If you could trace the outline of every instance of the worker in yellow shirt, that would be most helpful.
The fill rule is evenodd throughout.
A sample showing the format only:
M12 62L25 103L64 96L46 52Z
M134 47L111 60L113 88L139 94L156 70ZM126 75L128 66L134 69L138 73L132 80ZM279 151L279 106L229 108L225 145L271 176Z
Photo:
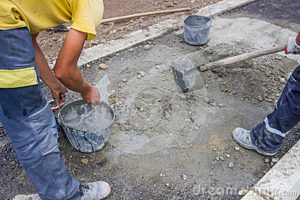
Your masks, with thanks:
M91 183L80 183L69 173L60 157L60 152L57 145L57 127L54 116L47 102L42 95L40 87L40 78L48 85L55 101L60 107L64 104L67 88L80 93L82 97L89 104L100 104L100 95L97 89L85 81L77 67L77 63L85 41L94 38L96 34L95 28L101 23L103 12L103 4L102 0L1 0L0 9L0 120L12 142L24 170L31 181L40 198L44 200L75 199L102 199L109 195L110 187L108 183L100 181ZM49 66L36 40L38 33L49 28L65 23L72 22L71 28L67 35L54 67L54 75ZM33 197L38 195L31 195L23 198Z

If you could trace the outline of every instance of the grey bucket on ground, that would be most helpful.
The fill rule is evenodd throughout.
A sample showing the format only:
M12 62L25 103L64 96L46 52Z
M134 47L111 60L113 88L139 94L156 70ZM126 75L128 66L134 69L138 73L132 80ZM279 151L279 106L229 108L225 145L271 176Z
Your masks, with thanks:
M202 45L206 43L207 43L210 30L212 22L210 17L201 16L197 15L189 15L184 21L184 38L187 43L193 45Z

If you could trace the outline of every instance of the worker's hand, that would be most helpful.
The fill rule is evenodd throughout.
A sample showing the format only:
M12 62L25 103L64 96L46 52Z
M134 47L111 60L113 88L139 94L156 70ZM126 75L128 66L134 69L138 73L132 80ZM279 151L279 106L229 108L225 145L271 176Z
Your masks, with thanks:
M300 54L300 44L299 46L296 42L296 37L290 37L288 40L287 48L286 49L285 53L288 54Z
M54 100L57 106L61 107L60 108L64 105L65 101L65 99L67 91L66 87L59 81L57 79L57 83L55 83L54 87L51 88L51 92Z
M88 103L91 104L96 105L100 104L100 96L99 92L94 86L90 86L89 90L85 91L86 92L81 93L82 98Z

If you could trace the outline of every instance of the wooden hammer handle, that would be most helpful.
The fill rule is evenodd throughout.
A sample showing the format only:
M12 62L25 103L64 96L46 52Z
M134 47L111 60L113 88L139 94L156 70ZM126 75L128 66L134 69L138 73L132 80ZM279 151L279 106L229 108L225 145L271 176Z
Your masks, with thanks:
M287 48L287 45L282 45L284 46L279 46L274 48L262 50L255 51L253 52L247 53L232 57L217 61L205 64L201 66L199 66L201 72L214 69L214 68L222 66L236 63L242 61L252 58L255 58L261 56L267 55L278 52L283 51Z
M146 16L160 14L167 14L177 12L189 11L192 9L190 8L180 8L176 9L166 10L150 12L134 14L132 15L117 17L113 18L105 19L102 20L102 23L106 23L118 21L125 20L137 17L141 17Z

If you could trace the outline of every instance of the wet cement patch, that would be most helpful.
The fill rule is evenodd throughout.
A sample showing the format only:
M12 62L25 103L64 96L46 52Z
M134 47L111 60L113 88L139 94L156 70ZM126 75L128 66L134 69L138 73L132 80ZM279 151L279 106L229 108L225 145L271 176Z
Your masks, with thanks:
M83 66L81 68L86 80L95 85L106 76L111 84L105 86L110 94L108 101L114 108L116 115L116 119L108 142L103 150L90 154L80 153L74 150L64 137L60 141L62 156L68 169L82 182L104 180L112 184L112 193L109 199L167 199L179 199L183 198L194 199L221 198L226 197L232 199L240 198L237 193L240 189L251 187L274 163L265 161L265 157L241 148L232 140L231 135L232 130L239 126L250 129L262 120L271 111L283 87L288 75L297 66L297 62L279 54L267 56L239 63L226 68L222 68L203 74L206 85L203 89L191 93L183 94L177 88L170 65L172 61L193 52L201 62L208 62L250 51L262 47L257 45L269 45L282 42L281 35L288 31L261 21L244 18L231 20L219 18L215 20L208 45L196 47L185 44L181 33L173 33L149 42L147 48L142 44L90 64L91 67ZM26 176L19 167L11 172L10 167L18 166L10 144L6 144L7 152L4 156L9 157L16 163L1 166L1 174L6 174L1 185L1 195L5 198L16 194L33 192L27 178L19 179ZM284 153L299 139L299 135L292 131L282 149ZM80 98L78 94L69 92L67 102ZM256 32L263 27L267 30L251 37L244 35ZM97 67L101 62L109 66L107 70L101 70ZM232 190L232 193L218 195L221 190ZM3 184L8 180L12 180L10 186ZM235 30L235 34L230 34L230 30ZM49 91L45 92L49 99Z

